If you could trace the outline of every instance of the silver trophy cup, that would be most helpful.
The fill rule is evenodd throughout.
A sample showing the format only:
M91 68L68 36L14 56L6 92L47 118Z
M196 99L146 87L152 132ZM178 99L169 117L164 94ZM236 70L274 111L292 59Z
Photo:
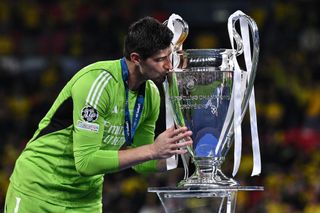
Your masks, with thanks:
M183 187L203 187L238 186L238 182L232 178L226 176L221 170L221 166L224 162L234 140L234 109L233 100L235 98L234 84L237 83L241 90L238 94L238 100L240 94L241 120L243 119L249 100L252 90L257 66L259 50L259 40L258 31L255 22L248 16L244 15L240 17L247 21L251 33L252 55L252 66L250 71L241 70L241 77L239 82L235 82L235 57L240 57L243 53L243 41L235 26L238 16L233 21L231 34L236 45L236 48L228 49L196 49L176 50L173 58L174 70L168 74L166 87L168 96L169 103L173 112L173 119L176 126L186 126L193 131L192 139L194 143L192 147L188 147L188 154L195 166L195 171L190 177L189 174L186 155L182 156L185 170L185 178L177 185Z

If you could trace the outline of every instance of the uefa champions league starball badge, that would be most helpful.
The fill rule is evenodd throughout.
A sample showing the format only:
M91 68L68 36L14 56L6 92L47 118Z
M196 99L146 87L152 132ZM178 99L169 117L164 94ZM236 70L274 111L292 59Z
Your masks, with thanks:
M88 122L92 122L96 121L98 117L98 113L96 109L91 106L87 106L82 109L81 114L83 119Z

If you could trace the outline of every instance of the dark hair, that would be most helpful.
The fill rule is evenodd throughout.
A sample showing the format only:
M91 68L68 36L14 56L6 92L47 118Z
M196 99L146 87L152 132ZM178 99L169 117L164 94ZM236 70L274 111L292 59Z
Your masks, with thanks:
M151 17L144 17L131 25L128 30L128 32L124 42L124 56L128 59L130 59L130 53L134 52L138 53L141 57L144 60L156 53L158 51L166 48L170 46L173 36L172 31L165 25L161 23L157 20Z

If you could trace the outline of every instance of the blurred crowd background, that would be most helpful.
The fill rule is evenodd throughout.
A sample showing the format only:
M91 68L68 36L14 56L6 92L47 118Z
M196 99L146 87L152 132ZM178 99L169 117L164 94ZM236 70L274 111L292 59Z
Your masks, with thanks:
M238 193L237 212L296 212L313 213L320 212L320 156L319 152L320 140L320 27L320 17L315 0L279 1L275 0L263 1L199 0L195 1L187 0L154 1L141 0L93 1L77 0L59 1L13 0L0 0L0 202L1 212L10 175L17 157L31 137L39 122L51 105L61 88L79 68L95 61L121 57L123 37L130 23L148 14L163 22L173 13L179 14L188 22L190 30L189 35L184 44L184 48L230 48L227 30L227 17L239 9L253 18L257 23L260 35L260 54L255 86L258 124L262 156L262 174L257 177L251 177L252 159L250 128L246 117L243 126L243 154L240 170L235 178L243 185L258 185L266 187L263 192ZM161 205L155 194L146 192L148 187L165 186L174 186L183 176L183 171L179 169L165 173L145 176L136 174L130 170L105 177L104 212L161 212ZM224 165L224 169L229 176L233 164L231 160ZM189 205L198 205L196 201Z

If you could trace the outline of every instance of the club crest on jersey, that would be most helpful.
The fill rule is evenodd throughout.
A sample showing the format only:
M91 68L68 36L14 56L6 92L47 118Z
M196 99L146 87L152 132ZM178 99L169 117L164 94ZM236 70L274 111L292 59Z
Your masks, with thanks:
M94 108L91 106L87 106L83 108L81 112L82 117L85 121L90 122L96 121L98 117L98 111Z

